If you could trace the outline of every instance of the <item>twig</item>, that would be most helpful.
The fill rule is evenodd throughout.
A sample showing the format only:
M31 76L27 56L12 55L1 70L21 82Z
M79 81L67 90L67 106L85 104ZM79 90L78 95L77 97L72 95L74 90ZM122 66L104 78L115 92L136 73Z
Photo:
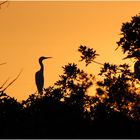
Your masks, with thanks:
M0 6L9 1L7 0L2 2L1 1Z
M7 63L8 62L3 62L5 63L0 63L0 65L3 65Z
M1 10L1 6L7 2L9 1L7 0L0 3L0 8Z
M6 84L9 79L8 77L7 79L0 88L1 90L5 84Z
M18 79L22 72L22 69L18 75L17 75L15 79L12 80L14 81L12 81L2 90L3 92L10 86Z
M103 66L105 65L101 63L96 61L92 61L95 63L100 64L98 65L103 65Z
M96 61L93 61L94 63L104 66L104 64ZM118 70L122 70L120 68L116 68Z

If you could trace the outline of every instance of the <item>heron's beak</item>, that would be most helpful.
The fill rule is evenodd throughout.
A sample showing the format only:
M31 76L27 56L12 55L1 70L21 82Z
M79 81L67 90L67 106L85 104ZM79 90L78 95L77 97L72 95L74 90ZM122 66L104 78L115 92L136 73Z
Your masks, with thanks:
M123 58L123 60L134 57L133 55L128 55L127 57Z
M51 58L53 57L44 57L47 59Z

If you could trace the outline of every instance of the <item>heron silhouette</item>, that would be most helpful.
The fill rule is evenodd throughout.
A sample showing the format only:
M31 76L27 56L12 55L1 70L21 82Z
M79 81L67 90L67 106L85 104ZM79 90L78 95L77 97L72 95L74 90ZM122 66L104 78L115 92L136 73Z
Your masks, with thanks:
M44 82L44 71L43 60L50 58L53 58L51 57L45 57L43 56L39 58L40 70L35 73L35 80L38 92L39 95L41 96L43 92Z

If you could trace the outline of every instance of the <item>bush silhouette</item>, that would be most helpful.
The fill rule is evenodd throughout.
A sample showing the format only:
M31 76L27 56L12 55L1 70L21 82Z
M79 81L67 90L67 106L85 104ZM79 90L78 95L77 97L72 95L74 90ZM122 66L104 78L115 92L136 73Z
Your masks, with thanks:
M0 121L1 127L0 132L0 138L140 138L139 132L140 126L140 107L139 103L140 99L138 84L139 86L140 84L139 80L135 78L135 73L132 72L128 64L122 64L118 65L106 63L102 64L95 61L95 60L98 55L95 50L86 46L82 45L77 49L81 54L81 60L79 61L84 61L86 66L91 65L95 62L103 66L102 67L99 73L102 79L96 82L96 77L92 74L87 74L83 69L78 68L77 64L73 63L69 63L62 67L63 73L55 83L54 85L44 89L43 95L39 98L37 94L32 94L25 100L19 102L14 98L12 98L5 93L1 92L0 95ZM123 35L118 43L118 47L121 46L123 50L123 52L128 54L128 56L139 49L139 29L140 21L139 15L133 16L131 21L123 24L121 31ZM90 96L87 94L90 87L95 86L96 84L96 92L95 96Z

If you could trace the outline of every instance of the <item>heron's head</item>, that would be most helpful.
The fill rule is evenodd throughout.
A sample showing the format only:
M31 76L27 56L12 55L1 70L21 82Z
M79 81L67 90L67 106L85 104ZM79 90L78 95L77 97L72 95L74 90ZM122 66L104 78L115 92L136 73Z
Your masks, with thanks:
M44 59L48 59L53 57L45 57L43 56L39 58L39 63L41 63Z

